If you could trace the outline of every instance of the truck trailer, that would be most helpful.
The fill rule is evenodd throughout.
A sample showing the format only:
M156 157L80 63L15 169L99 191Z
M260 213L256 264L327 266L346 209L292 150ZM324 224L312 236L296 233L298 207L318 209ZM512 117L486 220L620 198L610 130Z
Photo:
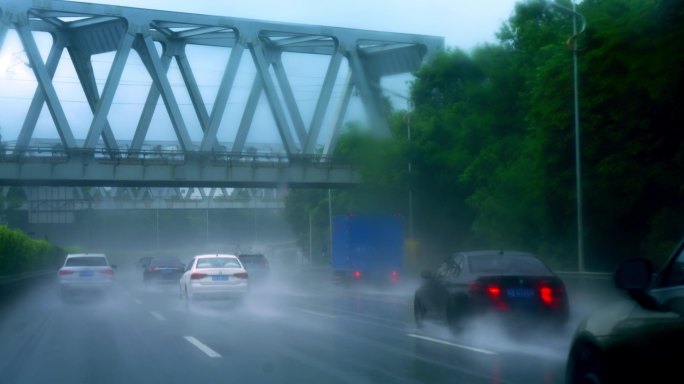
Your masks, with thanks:
M372 216L368 215L341 215L333 218L332 247L332 269L333 279L335 283L348 285L362 282L378 284L397 284L404 269L404 224L401 216L391 215Z

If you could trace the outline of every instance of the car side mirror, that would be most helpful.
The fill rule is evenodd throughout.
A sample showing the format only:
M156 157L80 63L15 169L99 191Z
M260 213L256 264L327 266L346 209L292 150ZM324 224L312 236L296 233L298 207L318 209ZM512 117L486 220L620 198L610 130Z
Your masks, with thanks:
M429 270L426 270L421 272L421 277L426 280L430 280L434 279L434 274L433 272Z
M645 290L650 287L653 273L653 264L648 260L641 258L636 258L623 261L618 267L614 276L616 286L620 289L629 291L638 290Z
M615 282L617 287L627 291L631 298L635 300L642 308L654 311L667 311L667 308L646 291L651 285L653 273L653 264L648 260L641 258L624 260L619 266L615 273Z

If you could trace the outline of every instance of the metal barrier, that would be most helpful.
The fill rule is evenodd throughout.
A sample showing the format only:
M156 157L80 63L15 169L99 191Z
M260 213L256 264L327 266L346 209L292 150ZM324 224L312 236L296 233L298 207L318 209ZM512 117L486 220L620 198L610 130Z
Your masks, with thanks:
M17 274L9 275L0 275L0 286L4 286L20 282L24 282L24 281L44 276L55 273L55 270L51 269L49 270L31 271Z

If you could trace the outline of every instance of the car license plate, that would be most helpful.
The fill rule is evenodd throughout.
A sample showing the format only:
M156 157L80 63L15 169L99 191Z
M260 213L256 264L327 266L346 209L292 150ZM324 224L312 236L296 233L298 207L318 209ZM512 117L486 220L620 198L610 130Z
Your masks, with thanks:
M80 277L92 277L94 273L92 272L94 271L80 271L79 274Z
M532 298L534 295L534 290L531 288L508 288L507 291L507 296L513 298L525 298L523 299Z
M229 276L227 275L219 275L217 276L212 276L212 281L227 281L229 280Z
M169 269L165 269L161 271L162 274L167 275L173 273L171 272L175 272L173 270Z

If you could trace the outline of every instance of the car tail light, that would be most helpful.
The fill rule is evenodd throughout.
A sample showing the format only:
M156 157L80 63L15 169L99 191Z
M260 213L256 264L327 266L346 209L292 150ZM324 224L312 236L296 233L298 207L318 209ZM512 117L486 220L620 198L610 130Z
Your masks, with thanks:
M203 273L192 273L190 277L192 281L193 280L196 280L204 278L208 276L207 274Z
M244 279L248 279L248 273L246 272L241 272L233 274L234 277Z
M540 296L542 300L545 304L552 304L553 302L553 289L547 286L544 286L540 288Z
M491 285L487 286L487 293L491 298L496 299L500 298L501 294L501 288L498 286L494 285Z
M109 276L113 275L113 270L111 269L107 269L103 270L100 270L99 273L105 274L107 275L111 275Z
M148 272L155 272L156 270L156 268L154 267L149 267L148 270Z
M353 275L355 279L360 279L361 277L361 272L359 271L355 271L354 270Z
M61 269L58 271L58 275L62 276L67 275L73 274L74 272L74 271L66 269Z
M477 280L470 284L469 288L470 292L489 299L490 304L493 305L494 309L501 311L506 311L510 309L509 305L505 301L502 296L502 289L500 285L490 283L486 284L481 281Z

